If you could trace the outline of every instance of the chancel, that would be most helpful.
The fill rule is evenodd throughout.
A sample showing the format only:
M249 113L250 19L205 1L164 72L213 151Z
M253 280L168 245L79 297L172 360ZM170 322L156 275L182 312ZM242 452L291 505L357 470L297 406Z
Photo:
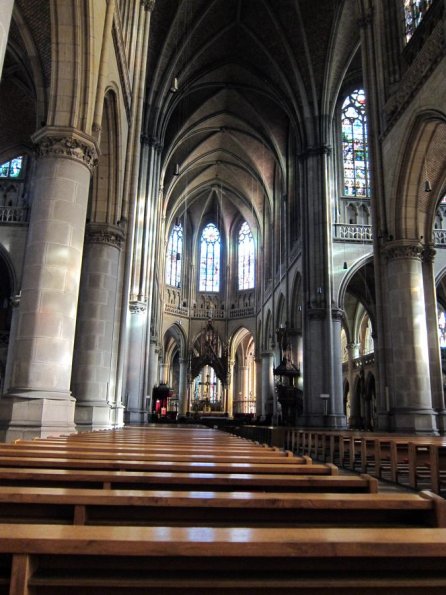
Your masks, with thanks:
M0 0L0 527L19 518L11 505L1 518L3 502L36 496L1 492L3 487L119 491L134 481L138 490L170 490L162 466L185 491L225 485L241 509L236 493L250 479L249 493L259 493L274 484L279 492L317 488L319 510L348 484L376 494L382 481L435 494L410 501L437 532L431 543L442 544L446 427L446 4L437 0ZM187 536L179 526L206 527L206 521L235 530L230 539L217 532L208 552L228 552L228 566L237 576L237 555L228 542L238 543L242 509L225 518L223 496L214 507L197 516L192 496L172 503L171 547L182 552ZM108 506L118 506L127 522L141 513L122 511L118 494L107 493L103 507L89 494L71 494L75 523L110 522ZM0 569L14 565L13 577L23 577L22 592L55 592L62 586L32 584L33 569L46 562L5 550ZM273 572L274 544L282 538L280 513L262 499L277 534L253 533L252 553L269 551L264 573ZM387 553L378 531L394 513L382 520L368 496L363 502L378 533L364 533L364 541L380 552L384 578ZM222 432L237 432L266 446L239 452L243 440ZM324 533L318 543L328 538L326 552L342 549L342 538ZM216 476L198 480L191 468L213 466ZM202 576L202 586L190 580L190 592L208 592L212 580ZM140 584L146 589L157 567L155 557ZM251 473L243 480L239 459L250 456ZM252 561L249 589L256 593L258 568ZM135 531L132 537L133 564L142 551ZM284 462L260 460L278 447ZM342 505L360 525L355 506L346 498ZM408 549L416 553L420 538L407 534ZM122 544L102 527L101 539L109 538L120 553ZM338 468L375 477L343 477ZM412 524L393 502L403 526ZM325 522L330 515L326 510L311 517ZM254 524L261 522L252 509L245 514ZM90 593L87 581L72 591ZM214 558L209 573L225 566ZM57 509L58 519L66 523L66 510ZM396 576L392 592L399 592L401 576ZM204 539L196 551L207 557ZM439 568L439 592L446 588ZM155 527L146 543L156 542ZM427 594L433 584L419 583ZM150 506L161 498L153 493Z

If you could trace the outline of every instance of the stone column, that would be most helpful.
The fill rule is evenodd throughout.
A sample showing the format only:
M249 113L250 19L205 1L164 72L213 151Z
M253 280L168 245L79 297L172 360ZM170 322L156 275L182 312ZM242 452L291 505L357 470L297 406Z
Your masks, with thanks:
M262 371L262 361L261 357L256 356L255 359L256 386L256 418L265 418L265 409L263 404L263 400Z
M0 5L0 81L2 72L7 43L11 19L13 8L14 0L1 0Z
M97 161L95 145L90 137L72 128L43 128L33 139L37 146L37 157L33 201L23 273L23 279L14 348L10 365L10 384L8 392L0 401L0 440L74 432L74 411L75 401L70 392L72 362L86 214L91 173Z
M242 397L245 401L248 396L248 391L249 383L248 374L249 370L248 366L244 365L239 367L240 381L240 392L242 393Z
M165 363L161 362L163 363L160 363L160 383L169 384L169 364Z
M331 313L332 321L332 388L330 414L328 421L328 426L336 428L345 428L347 424L346 416L344 411L343 396L342 369L341 335L343 311L338 309L333 308Z
M432 407L431 379L429 365L429 348L422 264L423 246L408 241L400 240L388 243L385 253L387 260L388 290L388 318L390 326L393 369L391 377L390 394L390 406L393 430L400 432L437 433L436 415Z
M87 224L76 331L76 337L71 388L77 400L75 416L75 421L78 426L90 429L109 427L114 422L111 418L111 404L115 390L114 382L116 374L112 357L113 350L120 252L123 239L123 232L117 225L97 224Z
M127 364L126 403L126 407L125 418L127 423L144 423L146 405L144 401L143 384L144 376L142 367L145 355L145 341L147 326L147 303L135 300L129 303L130 321Z
M149 361L148 371L147 390L147 394L151 401L152 396L153 388L158 385L159 381L159 351L157 342L153 339L149 344L149 355L148 353Z
M262 411L264 416L270 415L273 423L277 421L277 395L275 394L273 370L273 360L274 354L271 352L264 352L261 354L262 360Z
M359 357L359 350L360 344L353 342L348 344L347 343L348 365L348 379L350 390L350 408L349 427L354 429L362 427L362 421L360 413L360 404L354 392L354 380L355 382L354 373L355 370L354 365L354 360Z
M432 405L437 413L437 422L438 428L442 434L446 431L446 419L445 400L443 386L443 379L438 327L437 306L435 280L433 263L436 251L432 246L426 246L423 252L423 265L424 293L425 297L427 325L428 329L429 359L429 363L432 397Z
M235 359L228 359L228 371L229 369L228 378L228 382L226 391L227 397L227 401L224 407L225 410L231 418L233 416L233 412L234 392L236 389L236 385L234 377L234 371Z
M187 411L187 366L188 360L185 358L180 358L179 385L179 412L181 415L185 415Z

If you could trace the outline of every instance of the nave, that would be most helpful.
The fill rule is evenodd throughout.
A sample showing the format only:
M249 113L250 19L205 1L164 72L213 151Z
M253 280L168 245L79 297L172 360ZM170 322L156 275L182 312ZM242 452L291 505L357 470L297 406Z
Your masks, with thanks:
M446 501L430 490L419 491L387 484L368 473L346 472L332 462L315 461L305 451L312 451L308 437L300 436L292 451L282 446L269 446L214 429L192 426L138 426L22 441L0 445L0 594L18 595L172 593L215 594L330 593L444 593L446 588Z

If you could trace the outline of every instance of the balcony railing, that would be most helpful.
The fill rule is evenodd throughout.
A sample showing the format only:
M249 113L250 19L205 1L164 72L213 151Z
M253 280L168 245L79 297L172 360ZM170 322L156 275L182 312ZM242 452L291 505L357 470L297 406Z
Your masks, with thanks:
M373 238L372 235L372 225L351 224L335 223L334 226L334 239L336 240L357 242L366 243L371 243Z
M26 207L18 207L4 206L0 206L0 223L15 224L19 224L28 223L28 215L29 209Z

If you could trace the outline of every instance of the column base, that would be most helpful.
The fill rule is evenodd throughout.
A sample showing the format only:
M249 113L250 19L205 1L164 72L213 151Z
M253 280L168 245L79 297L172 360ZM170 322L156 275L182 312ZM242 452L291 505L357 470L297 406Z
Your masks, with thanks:
M9 442L18 439L31 439L37 437L59 436L63 434L71 434L76 432L74 421L75 398L70 397L42 398L33 393L33 397L3 396L0 400L0 441Z
M308 427L322 428L343 429L347 429L347 419L345 415L336 415L310 414L312 415L300 416L298 417L299 426Z
M440 434L442 435L446 435L446 410L440 410L438 411L437 412L437 426Z
M98 402L78 402L76 405L74 420L78 431L86 431L102 429L108 429L112 427L111 412L111 408L109 404L100 401Z
M391 410L390 415L390 424L392 432L401 433L411 433L425 435L439 435L437 424L437 413L431 409L426 409L396 408Z
M131 409L127 409L124 413L124 424L144 424L148 423L148 416L149 412L144 410Z

